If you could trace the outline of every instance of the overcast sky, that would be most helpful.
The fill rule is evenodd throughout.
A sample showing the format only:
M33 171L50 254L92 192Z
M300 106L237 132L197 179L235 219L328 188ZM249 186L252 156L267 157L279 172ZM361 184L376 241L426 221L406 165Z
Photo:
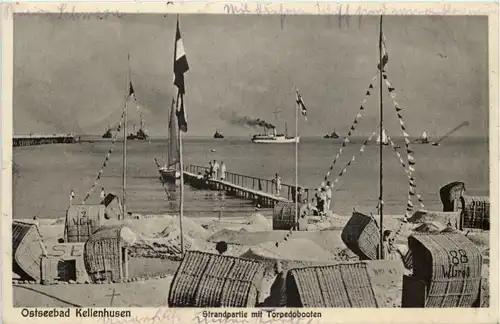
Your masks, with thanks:
M340 133L346 133L356 114L367 87L375 74L378 55L378 17L352 18L348 26L340 28L337 16L295 16L286 18L282 30L278 16L181 15L181 30L190 70L186 76L189 135L211 136L216 128L228 135L247 135L256 131L233 124L232 119L245 116L258 117L275 124L274 109L282 109L277 124L280 129L287 120L289 132L293 132L295 111L295 86L299 89L308 109L308 121L300 120L300 133L304 136L322 135L334 128ZM123 106L128 72L127 56L130 52L132 79L149 134L164 137L170 103L174 90L172 79L173 46L176 16L132 15L102 19L61 19L59 15L16 16L14 28L14 133L19 134L42 132L68 132L101 134L108 125L117 123ZM383 18L389 56L388 75L395 88L407 127L412 136L418 136L424 128L431 134L441 135L465 120L471 124L457 132L456 136L487 136L488 108L487 18L473 17L392 17ZM378 117L378 83L366 106L365 117L354 135L370 134L375 130ZM384 88L385 118L388 132L394 136L400 133L394 108ZM131 106L129 113L131 124L140 124L136 108Z

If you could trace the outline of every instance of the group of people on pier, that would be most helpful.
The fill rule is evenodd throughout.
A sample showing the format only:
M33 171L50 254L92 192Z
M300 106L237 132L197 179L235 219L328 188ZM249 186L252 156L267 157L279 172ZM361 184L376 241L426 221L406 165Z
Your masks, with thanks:
M224 162L222 160L219 166L219 163L215 160L209 162L209 166L208 168L205 172L205 179L214 179L224 181L226 180L226 176L227 168Z
M323 216L326 212L331 210L332 190L332 184L329 180L324 187L318 188L311 202L318 215ZM297 193L295 193L295 187L291 187L291 197L293 202L308 203L307 199L303 197L304 189L298 185L297 189ZM279 197L281 193L283 180L277 172L272 180L274 187L274 194Z

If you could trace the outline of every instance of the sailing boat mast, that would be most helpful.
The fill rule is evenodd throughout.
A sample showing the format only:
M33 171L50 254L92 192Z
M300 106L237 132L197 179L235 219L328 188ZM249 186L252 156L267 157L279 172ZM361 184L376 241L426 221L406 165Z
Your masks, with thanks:
M379 152L379 179L380 183L379 192L379 205L380 229L379 259L384 259L384 250L383 243L384 245L383 235L384 231L383 222L383 204L384 206L383 197L383 137L384 133L383 114L383 72L384 67L382 62L383 56L382 49L383 43L383 32L382 30L383 16L380 16L379 45L379 86L380 108L380 122L379 129L380 133Z

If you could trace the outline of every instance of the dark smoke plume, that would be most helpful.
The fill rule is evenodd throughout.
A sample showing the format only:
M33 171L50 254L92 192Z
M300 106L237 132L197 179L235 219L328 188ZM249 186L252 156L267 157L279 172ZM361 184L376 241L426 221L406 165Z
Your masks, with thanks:
M221 118L229 123L234 125L254 127L263 127L267 129L272 129L276 127L272 124L267 122L266 121L259 118L255 118L247 116L237 116L235 112L233 110L231 113L225 112L221 113Z

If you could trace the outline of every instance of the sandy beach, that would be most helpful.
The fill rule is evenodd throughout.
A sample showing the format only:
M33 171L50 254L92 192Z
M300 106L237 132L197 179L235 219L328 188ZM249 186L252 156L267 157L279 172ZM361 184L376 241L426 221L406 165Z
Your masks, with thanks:
M113 299L113 306L131 306L154 307L166 305L170 285L179 263L179 234L178 217L165 215L158 217L142 217L123 221L138 237L137 242L130 248L129 275L129 282L102 284L74 284L62 283L51 285L14 281L14 307L40 306L51 307L74 305L83 306L110 306L112 291L120 295ZM254 213L247 217L232 218L220 221L216 218L188 218L183 221L185 246L189 250L216 253L215 244L220 241L228 242L228 255L261 260L268 264L260 298L262 302L269 293L269 288L274 279L272 268L274 260L281 260L289 268L342 263L359 259L345 247L340 236L343 227L350 217L331 214L323 221L311 219L307 231L293 232L292 236L285 241L286 231L272 230L272 220L259 213ZM403 268L401 260L392 261L392 267L399 272L395 275L378 275L372 272L373 287L379 303L383 307L401 307L402 287L402 275L408 271ZM483 268L483 307L489 304L489 255L489 241L487 233L469 235L471 240L482 250L485 261ZM64 223L60 220L43 220L39 225L40 231L45 243L55 242L62 237ZM405 244L406 237L422 224L405 223L395 244ZM402 216L393 215L386 217L386 228L399 228Z

